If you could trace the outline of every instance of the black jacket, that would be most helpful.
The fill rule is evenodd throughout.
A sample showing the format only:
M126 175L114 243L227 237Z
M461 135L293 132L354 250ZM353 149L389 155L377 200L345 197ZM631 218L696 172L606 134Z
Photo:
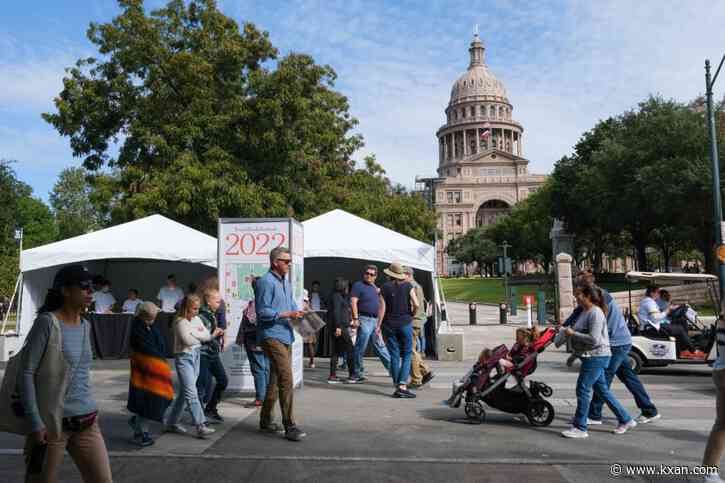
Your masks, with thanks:
M332 296L332 307L331 328L334 329L340 328L345 329L350 327L352 316L350 301L349 297L347 297L336 291Z

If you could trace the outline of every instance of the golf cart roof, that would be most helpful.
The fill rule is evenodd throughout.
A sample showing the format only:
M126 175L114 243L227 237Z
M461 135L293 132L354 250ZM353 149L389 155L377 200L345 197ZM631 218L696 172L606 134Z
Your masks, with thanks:
M624 276L629 281L646 281L659 284L670 282L705 282L716 281L719 279L715 276L710 274L676 273L644 272L631 271Z

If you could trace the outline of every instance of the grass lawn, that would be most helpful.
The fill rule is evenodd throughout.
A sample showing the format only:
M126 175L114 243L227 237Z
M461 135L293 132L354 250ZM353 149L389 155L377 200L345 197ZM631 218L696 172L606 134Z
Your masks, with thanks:
M441 283L446 299L452 301L468 302L489 303L498 304L504 300L504 286L502 278L477 278L457 278L441 279ZM515 285L518 295L519 305L522 305L522 296L526 294L531 294L535 295L540 288L540 285ZM625 283L603 283L602 287L611 292L627 291L627 287ZM553 299L553 287L549 286L544 286L547 299ZM641 287L634 285L633 290Z
M441 279L442 286L446 299L450 301L472 302L497 304L504 301L504 288L503 279L499 278L456 278L454 279ZM526 294L536 295L537 291L540 289L538 285L515 285L518 294L519 304L522 304L522 296ZM547 293L547 298L551 297L551 293Z

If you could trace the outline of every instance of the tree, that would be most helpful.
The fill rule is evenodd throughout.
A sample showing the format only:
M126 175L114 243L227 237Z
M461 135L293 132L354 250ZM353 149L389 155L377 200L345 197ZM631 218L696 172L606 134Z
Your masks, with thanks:
M32 189L26 184L18 180L10 161L0 159L0 202L4 208L0 212L0 295L10 296L12 292L18 273L18 248L14 237L16 229L23 228L24 234L24 249L30 248L55 241L57 237L57 231L52 214L47 206L41 201L32 197Z
M86 169L80 168L66 168L60 174L58 180L55 184L49 198L57 223L60 239L66 239L93 231L103 227L103 221L91 198L93 190L87 179Z
M414 197L397 193L381 178L356 168L350 156L362 145L362 137L352 132L358 121L350 115L348 99L334 90L336 74L331 67L317 65L311 57L295 52L280 59L267 34L248 22L241 27L218 9L214 0L170 1L165 7L146 15L142 0L118 0L122 12L108 24L91 24L87 36L101 55L79 60L64 80L64 88L55 100L56 112L44 114L44 118L69 139L73 152L93 175L102 202L115 224L158 212L208 233L215 233L217 217L293 216L303 220L316 215L335 198L355 199L358 205L383 206L403 215L413 230L432 227L432 214ZM379 200L358 191L358 181L362 187L377 183L375 191L387 190ZM378 218L389 218L384 212L378 212ZM112 174L101 171L111 167Z
M493 274L496 261L499 250L495 242L487 236L486 227L478 227L470 230L464 235L451 241L446 248L448 254L458 261L467 265L476 263L480 275L489 274Z

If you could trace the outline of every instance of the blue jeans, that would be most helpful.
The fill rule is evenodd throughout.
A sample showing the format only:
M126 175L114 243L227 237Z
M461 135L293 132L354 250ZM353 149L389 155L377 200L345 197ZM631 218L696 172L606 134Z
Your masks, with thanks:
M371 335L373 335L373 347L375 353L387 370L390 371L391 362L391 358L385 344L378 337L374 336L374 332L377 324L377 319L373 317L359 316L360 325L358 329L358 334L354 349L355 353L357 375L360 376L363 374L363 358L369 342Z
M658 410L652 402L637 374L632 370L628 363L628 355L631 348L631 343L623 346L611 346L612 355L608 366L605 370L605 378L607 387L610 387L615 374L625 386L633 396L638 407L644 416L652 417L658 414ZM604 401L595 393L593 397L589 413L589 418L595 420L602 420L602 410Z
M216 410L217 406L221 399L222 395L228 384L228 378L219 353L206 354L202 353L200 360L200 367L199 376L197 380L197 389L200 400L205 407L210 410ZM213 379L217 381L212 392Z
M572 425L580 430L587 431L587 419L594 391L608 406L616 416L620 424L628 423L632 418L616 399L610 391L606 383L605 370L608 366L610 361L610 356L602 356L598 357L583 357L580 371L576 386L577 406Z
M412 324L409 323L403 326L394 328L383 325L382 331L391 359L391 376L396 387L400 385L406 385L409 379L411 367L413 340L413 333Z
M245 344L245 349L250 365L255 387L255 399L258 401L264 401L270 376L269 361L265 353L260 348L257 352L258 346L255 344Z
M178 395L170 407L166 421L167 425L177 424L180 420L185 406L188 405L193 421L196 426L203 424L206 420L198 395L196 384L200 368L200 349L198 346L189 353L178 353L175 357L175 363L179 384Z

